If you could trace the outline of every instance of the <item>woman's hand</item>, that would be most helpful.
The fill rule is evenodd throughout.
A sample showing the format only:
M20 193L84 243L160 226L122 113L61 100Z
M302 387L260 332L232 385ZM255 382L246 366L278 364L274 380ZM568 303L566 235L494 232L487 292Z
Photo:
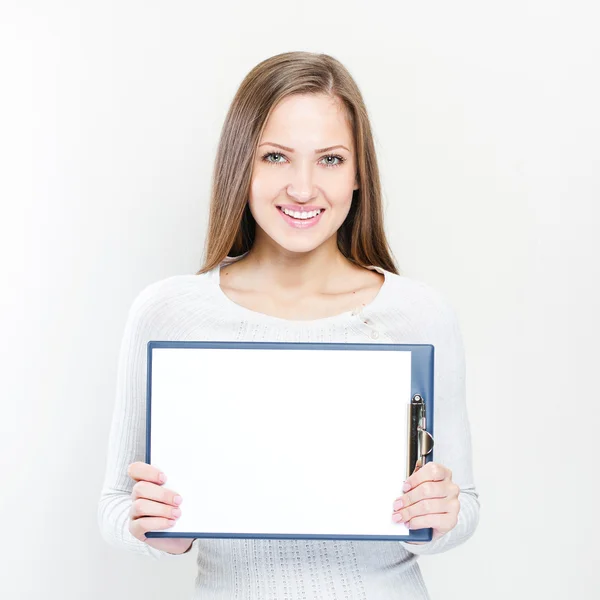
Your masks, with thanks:
M461 488L452 481L452 472L442 465L430 461L423 467L414 472L406 481L403 488L404 494L394 502L392 520L396 522L404 522L410 529L433 528L433 540L437 539L455 527L457 523L460 504L458 497Z
M129 465L127 474L136 481L131 494L133 501L130 513L129 530L134 537L154 548L173 554L181 554L187 551L193 542L190 538L146 538L146 532L153 530L166 529L174 525L181 514L180 506L182 499L176 493L160 486L166 481L166 477L156 467L142 462L136 462Z

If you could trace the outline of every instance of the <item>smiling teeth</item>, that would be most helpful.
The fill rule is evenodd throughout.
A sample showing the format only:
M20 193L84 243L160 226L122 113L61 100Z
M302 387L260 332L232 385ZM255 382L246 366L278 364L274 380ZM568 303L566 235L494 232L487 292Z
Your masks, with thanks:
M287 209L283 208L281 210L287 215L297 219L307 219L312 218L320 214L321 210L317 210L308 212L303 212L291 211Z

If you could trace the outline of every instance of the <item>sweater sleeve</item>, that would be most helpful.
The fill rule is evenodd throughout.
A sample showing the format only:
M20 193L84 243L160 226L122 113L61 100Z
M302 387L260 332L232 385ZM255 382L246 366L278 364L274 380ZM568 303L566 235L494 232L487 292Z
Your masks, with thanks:
M460 488L459 496L460 506L457 524L453 529L435 540L419 544L400 542L404 548L414 554L421 555L441 553L460 545L473 535L479 520L479 496L474 484L472 462L471 435L466 403L466 370L464 345L457 316L451 305L444 301L437 316L431 321L426 342L434 344L434 438L433 461L452 470L452 479Z
M102 537L111 545L156 559L181 556L156 549L134 537L129 530L129 520L132 501L131 495L134 483L127 473L128 466L133 462L140 461L145 462L146 384L147 360L147 342L153 337L148 333L152 322L152 307L156 304L152 297L153 284L141 292L134 301L129 311L120 348L117 374L116 395L108 443L106 468L97 511L98 523Z

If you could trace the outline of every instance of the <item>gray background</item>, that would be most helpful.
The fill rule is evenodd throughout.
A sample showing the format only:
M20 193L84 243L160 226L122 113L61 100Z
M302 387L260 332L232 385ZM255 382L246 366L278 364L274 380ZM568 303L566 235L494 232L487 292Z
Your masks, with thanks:
M306 2L285 3L164 1L54 2L1 2L0 7L0 168L2 292L0 363L2 369L0 594L3 598L102 599L191 598L195 574L194 554L159 563L112 548L100 538L96 517L115 389L118 350L129 305L144 286L161 278L198 270L207 216L210 171L223 118L238 84L254 65L270 55L289 50L324 51L340 59L357 79L372 119L383 180L387 229L403 272L443 291L459 312L467 353L468 405L473 435L475 476L482 503L480 526L471 541L447 553L419 559L432 597L473 599L599 597L600 588L593 568L598 566L597 474L592 461L593 435L598 426L598 360L600 144L598 4L591 2L563 1L443 2Z

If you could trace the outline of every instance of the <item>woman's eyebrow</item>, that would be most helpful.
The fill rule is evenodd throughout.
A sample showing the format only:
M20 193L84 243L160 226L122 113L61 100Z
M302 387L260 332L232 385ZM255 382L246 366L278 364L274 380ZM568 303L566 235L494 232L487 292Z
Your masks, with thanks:
M265 145L269 145L277 147L285 150L291 153L295 151L291 148L287 147L280 144L268 142L260 143L258 147ZM343 148L349 152L351 151L344 145L335 145L332 146L315 150L315 153L319 153L335 149L336 148Z

